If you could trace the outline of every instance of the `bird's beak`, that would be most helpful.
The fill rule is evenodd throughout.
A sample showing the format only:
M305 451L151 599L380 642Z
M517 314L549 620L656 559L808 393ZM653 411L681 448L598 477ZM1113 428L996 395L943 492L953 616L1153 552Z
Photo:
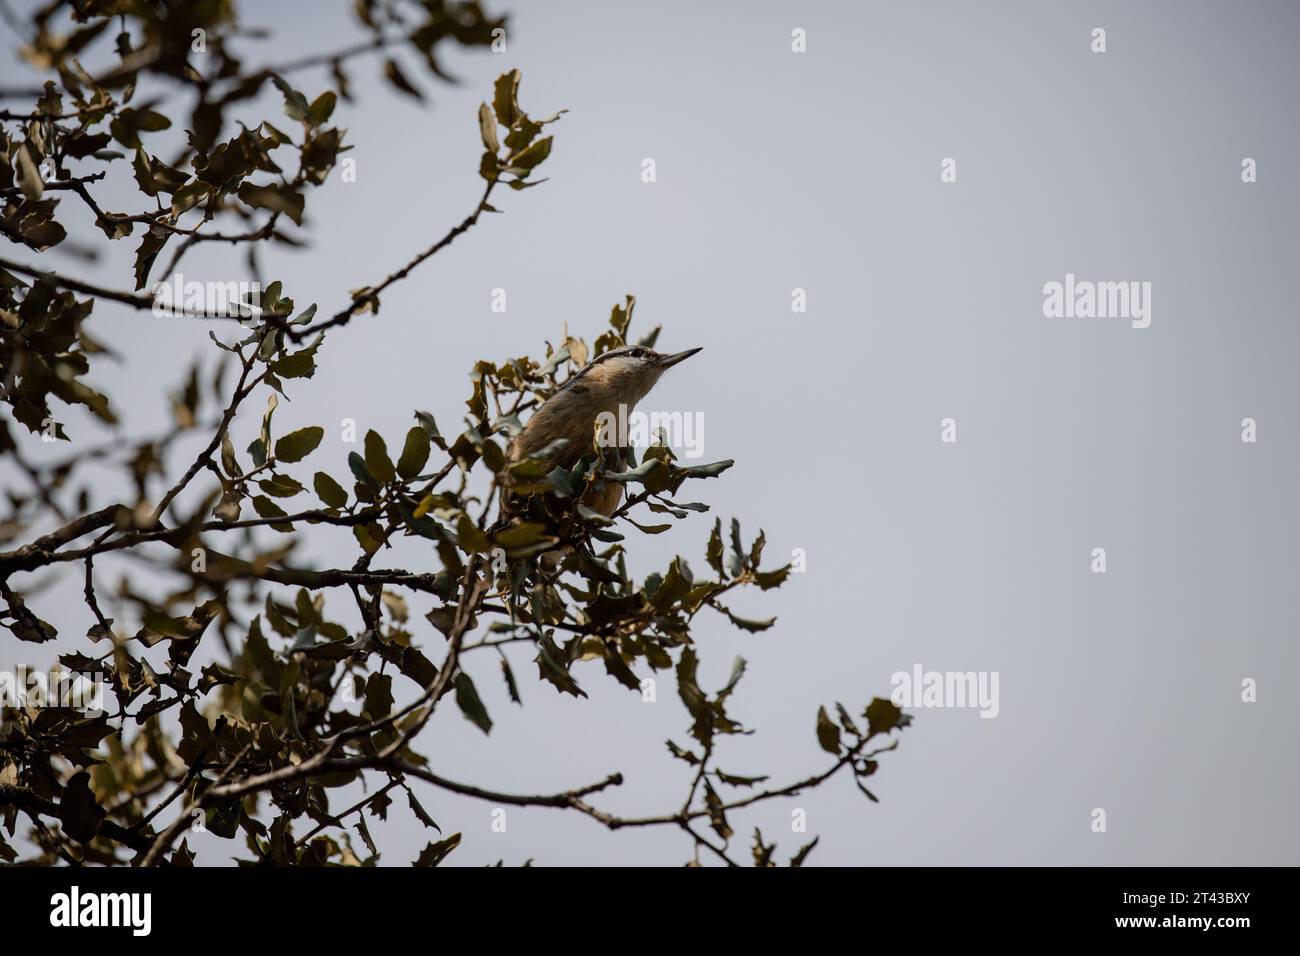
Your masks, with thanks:
M658 363L661 369L667 369L702 351L702 347L663 356Z

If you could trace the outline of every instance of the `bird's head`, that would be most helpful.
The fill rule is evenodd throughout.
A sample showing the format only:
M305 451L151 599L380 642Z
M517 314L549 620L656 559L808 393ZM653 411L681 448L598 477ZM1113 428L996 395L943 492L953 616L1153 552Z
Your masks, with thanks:
M565 390L572 389L576 392L588 391L602 395L606 400L633 406L648 393L666 370L699 352L700 347L675 353L660 353L651 348L637 345L612 349L597 357L566 383Z

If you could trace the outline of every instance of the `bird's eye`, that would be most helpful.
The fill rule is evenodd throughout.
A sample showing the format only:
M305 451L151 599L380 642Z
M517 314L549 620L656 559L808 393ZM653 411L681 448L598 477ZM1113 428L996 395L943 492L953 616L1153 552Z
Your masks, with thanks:
M629 353L630 356L634 358L639 358L643 357L645 353L643 348L633 348Z

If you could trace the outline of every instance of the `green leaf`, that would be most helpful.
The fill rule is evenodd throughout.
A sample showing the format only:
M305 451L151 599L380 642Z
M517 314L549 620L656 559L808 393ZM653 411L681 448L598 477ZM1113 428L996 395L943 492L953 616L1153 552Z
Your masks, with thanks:
M335 108L337 97L333 91L327 90L318 96L310 105L305 116L305 122L313 126L321 125L328 120Z
M417 411L415 414L418 424L424 429L429 436L430 440L442 450L447 450L447 445L440 433L432 415L427 412L421 411Z
M733 625L743 630L753 633L761 632L769 629L777 622L775 617L766 620L748 619L736 615L718 602L714 602L714 606L723 612Z
M270 496L285 498L292 497L302 492L304 488L297 480L287 475L278 474L258 482L260 488Z
M517 69L501 75L495 82L493 106L497 117L502 125L508 128L514 126L521 114L518 106L517 97L518 86L520 81L520 73Z
M457 539L461 549L469 553L481 553L490 550L491 544L486 534L475 525L468 515L461 513L457 522Z
M261 208L286 215L297 225L301 225L305 202L304 196L291 187L276 184L260 185L245 182L240 184L236 194L242 201L255 208Z
M284 98L284 107L286 115L296 121L304 121L310 107L304 95L290 86L285 80L278 76L272 76L272 81L282 94Z
M312 378L316 369L315 354L319 343L285 356L270 364L269 369L273 374L283 379L306 378Z
M409 480L419 475L427 461L430 453L430 437L422 427L417 426L411 428L407 434L403 449L396 466L397 473L404 479Z
M870 736L886 732L897 727L905 727L909 721L900 708L891 701L883 698L874 698L866 709L865 716L868 722L868 732Z
M294 431L278 439L275 444L275 457L278 461L291 463L300 461L317 448L323 437L324 432L323 428L316 426L312 426Z
M520 522L493 534L491 540L509 552L532 545L544 540L547 544L556 542L554 536L543 536L547 525L537 522Z
M734 460L725 460L702 465L689 467L682 470L687 477L698 478L707 478L716 477L724 472L734 465Z
M787 565L771 571L754 573L754 581L763 591L779 587L787 580L792 569L792 565Z
M178 216L192 208L208 196L212 187L196 178L182 186L172 196L172 213Z
M367 469L364 459L360 455L355 452L350 452L348 456L348 463L351 470L358 483L373 488L378 488L378 483Z
M555 643L550 630L536 642L538 654L534 661L538 666L540 677L550 682L561 692L584 698L588 696L579 686L570 674L564 664L564 653Z
M722 558L724 552L721 531L721 519L717 518L707 545L706 556L707 562L721 579L724 573Z
M264 496L255 496L252 500L254 508L258 515L264 519L287 518L287 513L268 498ZM283 533L290 533L294 530L291 524L282 522L270 524L270 528Z
M382 437L373 430L368 430L364 440L364 462L369 473L380 485L391 483L397 475L387 451L386 445Z
M457 704L465 716L486 734L490 732L492 722L483 704L469 675L462 671L457 676L455 680L455 696Z
M693 576L687 563L678 556L673 561L666 576L655 592L651 602L658 610L666 610L687 594L693 582Z
M547 136L534 142L516 156L512 157L509 161L510 168L515 169L530 171L543 162L549 155L552 147L553 137Z
M313 486L317 495L325 505L331 508L341 508L346 505L348 498L346 491L330 476L323 472L316 472L313 481Z

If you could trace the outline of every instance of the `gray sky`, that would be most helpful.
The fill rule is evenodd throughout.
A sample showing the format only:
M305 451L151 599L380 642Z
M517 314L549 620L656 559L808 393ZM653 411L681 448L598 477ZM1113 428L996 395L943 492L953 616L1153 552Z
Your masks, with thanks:
M780 590L735 601L737 613L781 618L776 629L754 636L704 617L697 633L706 688L722 684L737 653L750 663L730 710L758 734L725 743L723 768L793 779L824 767L813 732L817 706L839 700L855 711L910 669L999 672L1000 714L922 708L872 782L881 804L868 804L847 779L733 816L739 846L757 824L785 857L807 838L790 832L791 809L806 809L816 864L1293 864L1300 861L1295 711L1283 693L1300 666L1295 635L1300 532L1294 276L1300 195L1287 163L1300 150L1295 121L1299 13L1288 3L553 3L514 2L508 52L449 57L464 83L423 109L380 86L375 63L351 69L360 103L339 107L359 176L312 193L312 249L268 259L289 295L332 312L352 289L381 278L472 210L480 188L475 109L500 71L522 69L521 104L535 115L566 107L542 188L501 197L502 210L384 296L382 312L330 335L316 375L276 412L277 430L320 423L328 437L312 461L344 474L337 423L348 416L396 441L421 407L455 431L474 359L540 352L567 328L592 340L625 292L638 296L637 329L663 323L663 347L706 349L663 381L644 406L703 414L706 459L737 458L737 468L692 496L767 532L772 558L805 549L808 569ZM559 696L516 655L526 707L509 705L493 661L470 665L496 724L488 740L452 709L439 715L420 741L441 774L501 790L548 793L623 771L628 784L600 801L610 811L659 812L678 806L688 779L661 742L686 737L687 718L667 678L652 706L593 672L587 702ZM506 834L491 832L490 805L423 789L420 797L445 831L466 834L448 864L677 864L688 858L688 843L659 830L608 833L590 820L547 809L510 810ZM159 385L180 382L194 354L212 355L205 324L145 318L100 304L90 329L124 354L121 365L98 362L93 377L114 397L131 435L166 426ZM247 23L272 27L276 44L249 45L249 61L278 60L346 41L346 3L244 4ZM1150 281L1153 322L1044 318L1042 287L1065 278ZM701 567L711 514L638 542L632 566L644 575L680 551ZM406 864L429 839L401 805L374 832L389 864ZM183 262L186 278L230 278L243 261L204 247ZM37 606L60 629L80 635L90 623L69 579L63 607ZM93 272L111 286L127 284L132 243ZM200 835L189 844L217 864L243 846ZM353 559L349 541L319 537L321 560ZM394 566L430 560L417 543L392 558ZM241 449L257 429L252 410L237 420ZM309 98L325 86L323 73L296 79ZM1258 183L1241 182L1242 157L1258 160ZM23 662L48 663L47 648L21 646ZM940 419L957 420L957 443L940 442ZM74 440L104 438L72 415ZM1241 442L1242 418L1258 421L1258 442ZM1241 702L1242 679L1258 680L1258 702ZM957 160L957 183L939 181L944 158ZM791 313L793 288L807 290L807 313ZM791 52L793 28L807 30L807 53ZM1107 53L1090 52L1095 27L1107 30ZM1107 549L1107 573L1090 571L1095 547ZM508 312L489 310L496 287L507 289ZM1106 809L1107 833L1091 832L1093 808ZM54 251L41 260L61 270L79 265ZM645 157L656 160L657 182L640 182Z

